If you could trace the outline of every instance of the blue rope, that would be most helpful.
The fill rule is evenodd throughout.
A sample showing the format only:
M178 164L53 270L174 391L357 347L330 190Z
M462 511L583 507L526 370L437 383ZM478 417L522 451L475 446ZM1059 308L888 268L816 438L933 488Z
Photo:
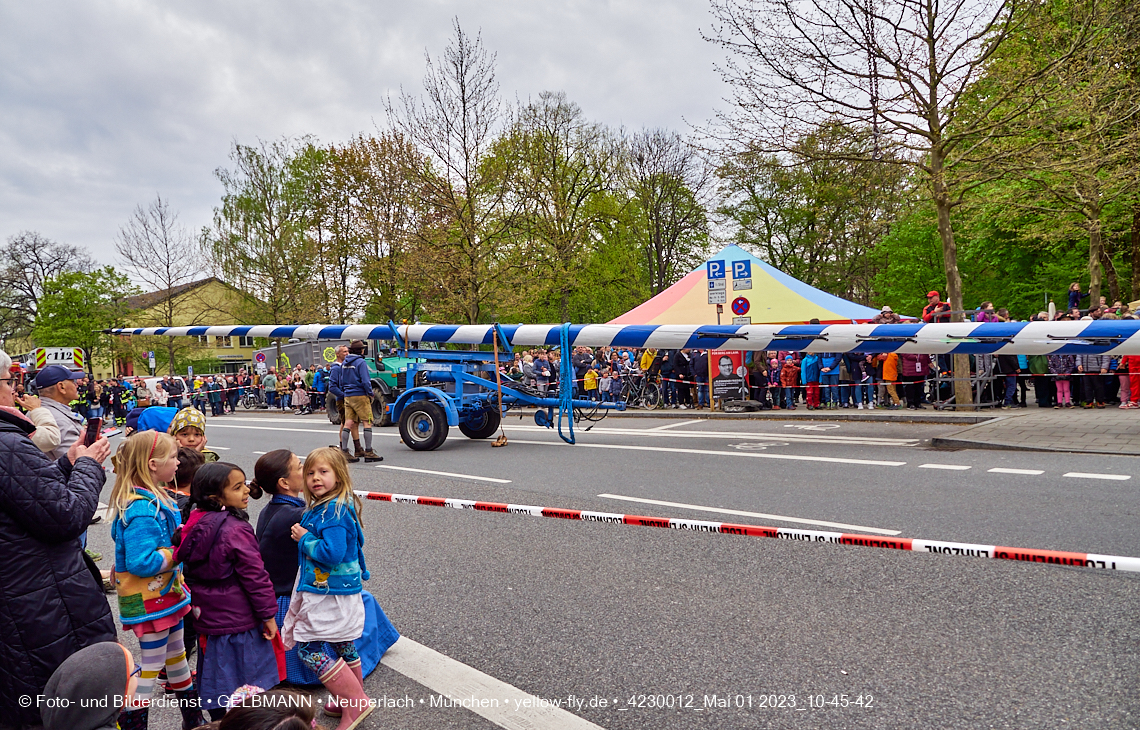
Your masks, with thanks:
M561 359L559 387L558 432L560 437L569 444L575 444L575 439L573 425L573 372L571 360L569 336L570 322L561 324L560 331L560 341ZM563 419L565 415L568 424L569 438L563 432Z

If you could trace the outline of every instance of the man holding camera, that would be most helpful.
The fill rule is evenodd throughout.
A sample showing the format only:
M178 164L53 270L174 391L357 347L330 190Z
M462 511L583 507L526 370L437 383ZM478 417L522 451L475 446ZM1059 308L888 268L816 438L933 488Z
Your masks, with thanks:
M50 451L45 451L52 459L59 459L66 456L71 446L79 440L83 433L82 418L71 409L71 404L78 396L77 381L85 377L84 372L73 372L62 366L53 364L45 367L36 375L34 382L42 405L51 412L59 428L60 440Z

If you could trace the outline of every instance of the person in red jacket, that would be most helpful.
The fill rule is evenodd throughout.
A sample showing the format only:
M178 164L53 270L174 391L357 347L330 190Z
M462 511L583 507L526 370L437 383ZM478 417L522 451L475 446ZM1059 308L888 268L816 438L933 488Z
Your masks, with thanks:
M1124 364L1129 374L1130 390L1130 396L1128 408L1140 408L1140 356L1132 355L1124 356ZM1121 400L1125 401L1124 394L1121 394Z
M940 301L940 296L938 291L931 291L927 293L928 305L923 309L922 316L922 320L927 323L945 323L950 321L950 304Z

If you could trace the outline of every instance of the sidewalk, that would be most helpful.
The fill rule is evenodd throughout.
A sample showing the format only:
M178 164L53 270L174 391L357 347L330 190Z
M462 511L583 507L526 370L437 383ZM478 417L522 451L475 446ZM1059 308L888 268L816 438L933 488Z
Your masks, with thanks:
M1002 411L1000 416L954 433L947 437L932 438L932 446L962 448L1091 453L1140 456L1140 413L1111 406L1104 409L1074 409L1062 410L1029 408L1016 412Z

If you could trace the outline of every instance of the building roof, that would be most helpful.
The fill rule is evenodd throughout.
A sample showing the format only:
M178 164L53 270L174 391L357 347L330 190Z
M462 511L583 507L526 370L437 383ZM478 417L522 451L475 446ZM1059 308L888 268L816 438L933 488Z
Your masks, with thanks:
M231 286L215 277L204 279L179 285L169 289L146 293L126 298L126 306L132 310L143 310L154 306L168 298L177 297L211 283L216 282L225 286Z

